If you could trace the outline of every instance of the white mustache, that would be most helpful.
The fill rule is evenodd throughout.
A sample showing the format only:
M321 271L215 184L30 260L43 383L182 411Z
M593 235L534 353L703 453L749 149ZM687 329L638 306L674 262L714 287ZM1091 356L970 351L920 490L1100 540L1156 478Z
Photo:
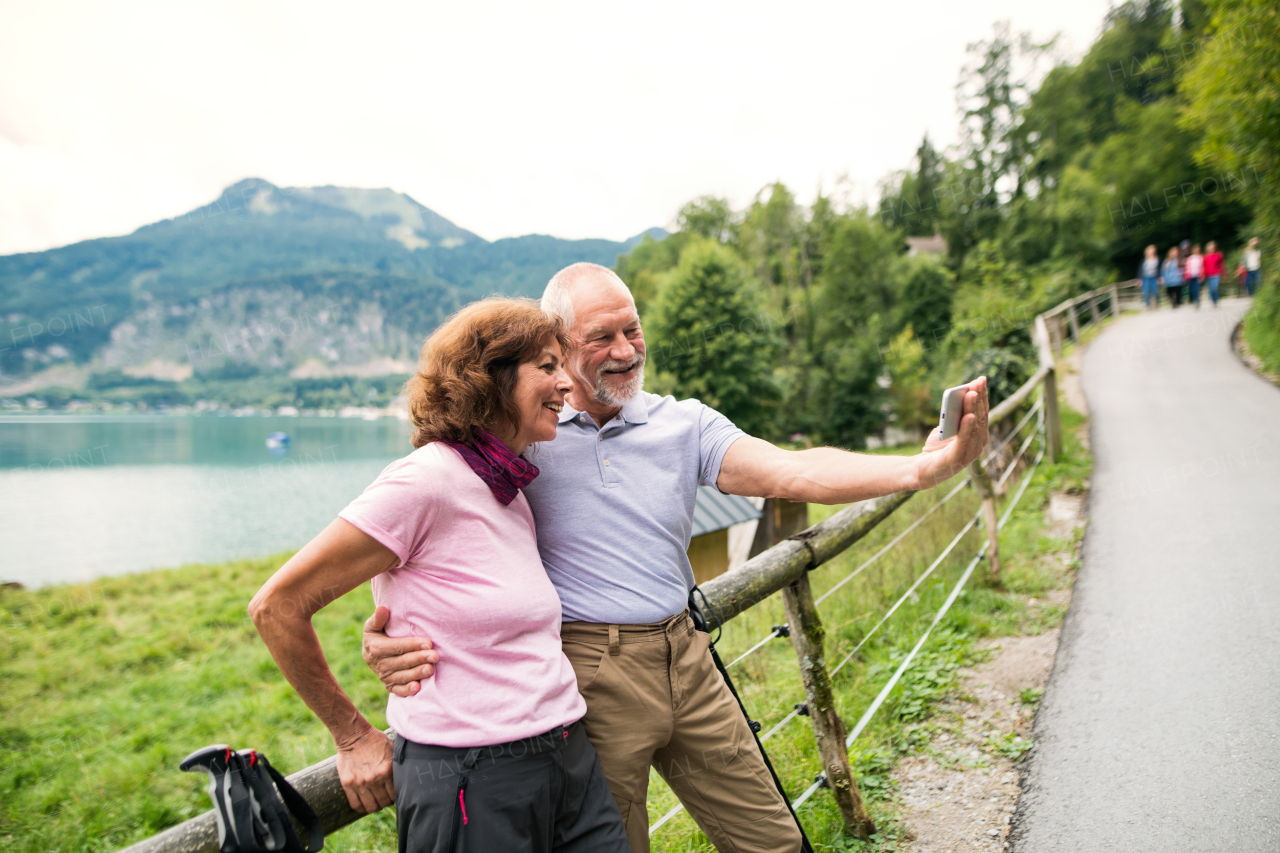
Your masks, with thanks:
M637 352L630 361L610 360L600 365L597 370L594 394L597 401L610 405L621 405L641 391L644 382L643 366L645 362L645 354ZM621 385L613 386L606 381L606 370L624 371L638 367L635 374L625 380L614 380Z
M598 373L602 374L608 371L624 371L643 364L644 358L638 354L630 360L626 362L613 360L603 363L598 369Z

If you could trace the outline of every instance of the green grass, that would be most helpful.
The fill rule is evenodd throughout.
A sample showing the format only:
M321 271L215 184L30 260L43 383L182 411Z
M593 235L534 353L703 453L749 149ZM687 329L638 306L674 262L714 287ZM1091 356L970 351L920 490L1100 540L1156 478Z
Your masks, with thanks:
M216 742L261 748L283 772L292 772L332 754L332 740L278 672L244 610L254 591L285 560L285 556L213 566L197 566L103 580L84 585L0 594L0 817L0 849L17 851L112 850L144 838L210 808L203 775L180 773L176 765L189 751ZM384 725L385 693L360 658L360 632L373 602L367 585L325 608L315 623L337 677L375 725ZM395 820L390 813L363 821L325 846L336 851L393 850Z
M272 558L133 575L80 585L0 594L0 849L16 851L113 850L142 839L210 808L202 775L180 773L176 764L187 752L213 742L258 747L287 773L332 754L330 737L279 674L244 612L253 593L287 555ZM975 639L1036 632L1058 624L1062 610L1028 601L1070 581L1057 554L1074 546L1045 534L1042 507L1054 491L1082 489L1090 463L1073 434L1083 419L1063 405L1067 453L1056 466L1042 464L1002 536L1003 577L997 585L978 572L852 752L853 767L881 832L869 845L844 837L836 808L827 792L819 792L802 810L802 817L819 850L894 850L902 833L890 772L898 757L924 746L932 704L954 686L958 667L975 661ZM879 562L819 607L827 630L829 667L842 658L977 509L976 496L967 488ZM932 618L985 534L976 529L835 680L840 712L851 727ZM359 657L361 625L373 606L367 585L325 608L315 622L336 676L374 724L384 726L385 693ZM768 729L804 697L791 644L777 639L733 670L746 704ZM938 490L914 497L862 543L810 575L819 596L946 493ZM770 755L793 797L810 784L819 766L810 722L800 716L768 743ZM777 595L727 625L720 647L728 661L786 619ZM327 838L327 851L393 851L396 845L393 813L390 809ZM712 850L687 815L680 815L654 836L656 851ZM649 814L655 819L675 804L674 797L655 775ZM1010 755L1020 744L992 743L992 754ZM811 507L811 523L829 516L836 508Z
M1280 284L1273 270L1264 280L1254 299L1254 303L1244 320L1243 334L1251 352L1261 360L1266 370L1273 374L1280 375Z

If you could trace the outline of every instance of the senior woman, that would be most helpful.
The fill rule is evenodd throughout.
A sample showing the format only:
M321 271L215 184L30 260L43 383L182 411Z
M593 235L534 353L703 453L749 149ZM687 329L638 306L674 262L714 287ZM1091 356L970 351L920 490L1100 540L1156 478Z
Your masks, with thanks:
M400 851L542 851L630 853L619 813L580 722L586 708L560 641L561 605L540 561L531 509L521 491L539 472L522 454L535 442L554 440L559 412L571 385L562 365L567 343L561 324L529 300L487 299L461 310L431 336L423 348L419 371L407 385L415 451L393 463L326 528L268 580L248 606L255 624L281 671L334 736L340 780L352 809L370 813L395 801ZM395 637L431 633L440 667L416 696L389 698L387 717L396 734L394 745L365 719L332 676L310 620L325 603L371 579L375 602L394 613L386 631Z

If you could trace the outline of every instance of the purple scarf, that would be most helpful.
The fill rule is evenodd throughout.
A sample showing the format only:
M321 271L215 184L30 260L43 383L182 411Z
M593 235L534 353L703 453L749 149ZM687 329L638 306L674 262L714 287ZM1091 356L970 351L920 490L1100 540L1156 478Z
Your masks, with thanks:
M475 428L472 443L465 444L448 441L444 442L458 451L472 469L492 491L494 495L505 507L515 499L519 489L528 485L539 473L539 469L523 458L512 453L505 444L488 431Z

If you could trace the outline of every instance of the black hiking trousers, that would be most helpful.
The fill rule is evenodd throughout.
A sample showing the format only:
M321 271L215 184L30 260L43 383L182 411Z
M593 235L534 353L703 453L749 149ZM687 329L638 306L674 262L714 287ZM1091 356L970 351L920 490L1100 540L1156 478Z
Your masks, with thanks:
M534 737L489 747L455 748L418 744L396 736L393 766L400 853L631 853L617 804L608 787L597 756L579 722Z

